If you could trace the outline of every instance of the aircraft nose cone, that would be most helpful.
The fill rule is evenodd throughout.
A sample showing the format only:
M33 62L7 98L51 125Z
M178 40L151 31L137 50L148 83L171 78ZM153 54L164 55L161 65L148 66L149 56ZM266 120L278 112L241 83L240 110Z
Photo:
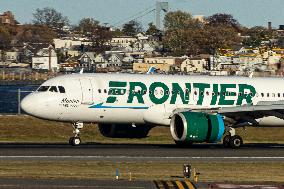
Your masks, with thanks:
M32 102L31 96L29 95L25 97L24 98L21 102L21 109L25 111L25 112L29 114L33 114L34 106Z

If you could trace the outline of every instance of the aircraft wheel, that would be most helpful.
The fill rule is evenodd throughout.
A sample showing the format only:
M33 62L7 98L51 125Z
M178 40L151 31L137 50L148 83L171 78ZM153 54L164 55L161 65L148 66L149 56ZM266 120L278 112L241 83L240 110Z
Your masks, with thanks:
M243 143L243 142L242 138L238 135L235 135L231 137L230 140L230 147L236 149L234 148L239 148Z
M229 147L230 145L230 140L231 136L230 135L226 135L223 139L223 146L225 147Z
M71 137L69 140L69 144L71 144L73 146L77 146L81 144L81 140L80 137Z

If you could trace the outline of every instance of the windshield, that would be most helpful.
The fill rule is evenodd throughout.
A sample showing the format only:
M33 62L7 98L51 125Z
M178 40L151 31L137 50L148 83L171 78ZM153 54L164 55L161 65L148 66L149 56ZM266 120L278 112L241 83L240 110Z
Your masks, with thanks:
M48 90L50 86L40 86L37 91L39 92L43 92Z

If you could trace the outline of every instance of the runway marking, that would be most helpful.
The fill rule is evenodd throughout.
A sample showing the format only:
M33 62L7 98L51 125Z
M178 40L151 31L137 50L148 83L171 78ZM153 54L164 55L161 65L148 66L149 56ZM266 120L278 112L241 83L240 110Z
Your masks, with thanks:
M214 159L238 159L242 160L249 159L247 160L254 159L267 159L280 160L284 159L284 157L273 157L265 156L261 157L257 156L233 156L213 157L204 157L200 156L188 157L182 156L184 157L175 157L169 156L171 157L155 156L154 157L148 156L75 156L68 156L64 155L60 156L44 156L38 155L40 156L0 156L0 159L15 159L19 158L26 159L150 159L148 160L155 159L159 159L157 160L164 159L175 159L173 160L182 159Z

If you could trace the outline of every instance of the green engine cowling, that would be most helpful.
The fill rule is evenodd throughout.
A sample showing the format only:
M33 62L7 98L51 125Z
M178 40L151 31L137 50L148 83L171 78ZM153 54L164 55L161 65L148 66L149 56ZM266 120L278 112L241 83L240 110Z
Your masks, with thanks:
M201 142L214 143L220 141L225 131L224 120L220 114L207 114L199 112L182 112L174 115L171 120L170 126L171 134L173 138L176 142L191 142L189 143L197 142Z

